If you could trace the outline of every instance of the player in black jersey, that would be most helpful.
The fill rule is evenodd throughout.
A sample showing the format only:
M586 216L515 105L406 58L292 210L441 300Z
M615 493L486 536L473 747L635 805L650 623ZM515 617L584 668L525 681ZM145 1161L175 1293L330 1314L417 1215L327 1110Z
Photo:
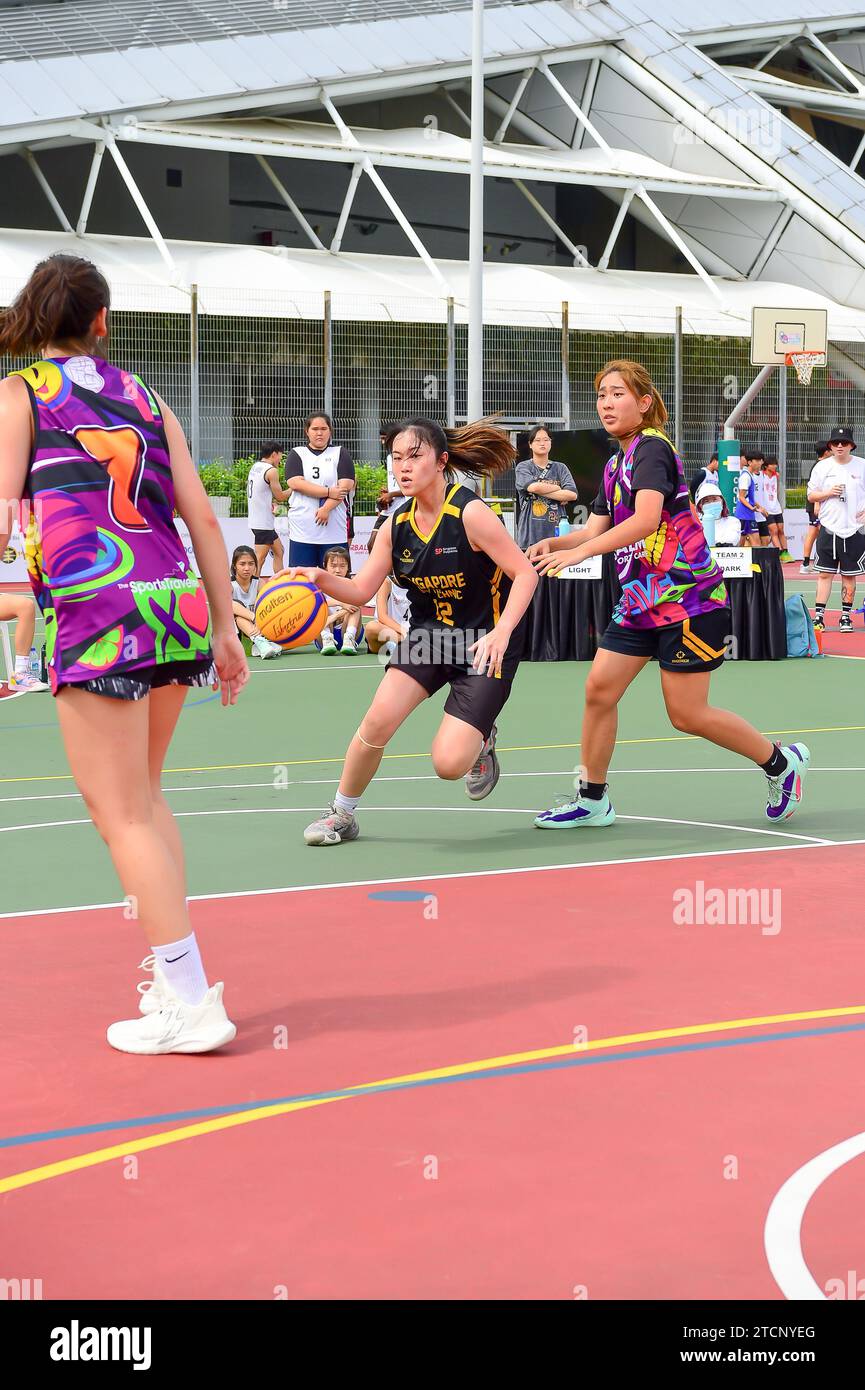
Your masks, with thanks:
M428 697L449 686L444 715L430 751L437 775L452 781L464 776L468 795L477 801L490 793L498 780L499 766L495 751L495 721L508 698L522 650L521 623L538 581L532 566L487 504L454 478L454 468L474 477L490 476L511 466L516 455L506 435L483 421L450 431L421 416L394 426L387 437L395 474L405 499L381 527L369 559L354 580L340 579L320 569L291 569L287 574L306 576L332 598L358 606L368 603L390 572L410 596L409 636L396 648L371 705L352 740L334 801L304 833L308 845L333 845L358 837L355 809L378 768L386 745L411 712Z

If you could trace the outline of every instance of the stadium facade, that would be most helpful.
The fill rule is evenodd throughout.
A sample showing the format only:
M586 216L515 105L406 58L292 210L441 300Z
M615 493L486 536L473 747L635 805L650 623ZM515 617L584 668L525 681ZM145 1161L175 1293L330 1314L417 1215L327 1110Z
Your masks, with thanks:
M462 403L468 225L470 6L467 0L220 0L189 4L175 0L41 0L0 6L0 298L7 299L44 250L77 248L104 266L116 294L119 345L138 352L192 418L200 456L245 452L266 424L295 432L300 414L327 392L362 454L371 451L379 417L422 407L459 418ZM485 242L490 408L513 420L541 418L576 427L592 418L585 381L606 349L643 350L672 397L684 376L677 428L686 447L702 452L721 425L732 394L752 378L746 342L753 304L826 306L830 325L829 367L790 427L789 450L804 454L827 416L860 422L865 375L865 86L865 14L827 14L815 0L764 0L756 20L745 0L728 0L722 19L706 0L579 2L572 0L490 0L485 9ZM762 397L750 424L769 440L777 419L777 386ZM192 307L202 314L195 380L184 369ZM685 336L677 356L673 334L678 305Z

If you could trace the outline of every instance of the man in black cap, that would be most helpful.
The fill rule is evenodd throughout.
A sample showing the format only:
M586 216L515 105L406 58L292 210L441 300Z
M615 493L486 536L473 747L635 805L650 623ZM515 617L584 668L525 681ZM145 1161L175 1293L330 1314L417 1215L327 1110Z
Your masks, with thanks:
M803 557L799 575L809 576L812 572L811 559L812 552L819 530L819 504L811 501L806 497L806 508L809 524L804 537L803 548ZM808 476L808 484L813 473L818 464L833 456L826 440L816 443L816 460L812 463Z
M853 631L851 616L857 577L865 574L865 469L861 460L851 457L856 446L850 428L839 426L831 432L828 441L831 457L815 466L808 487L808 500L820 504L820 531L817 539L815 568L818 575L814 628L823 631L826 604L830 594L834 575L840 571L842 587L842 613L839 631L846 634Z

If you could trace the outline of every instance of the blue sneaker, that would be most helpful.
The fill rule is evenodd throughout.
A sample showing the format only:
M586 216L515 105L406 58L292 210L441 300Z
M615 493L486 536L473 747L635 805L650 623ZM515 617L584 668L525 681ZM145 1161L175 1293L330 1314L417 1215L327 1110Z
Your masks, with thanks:
M558 798L554 808L540 814L533 823L537 828L562 829L577 828L581 826L599 827L612 825L617 818L607 791L605 790L604 796L598 801L585 799L579 795L574 799Z
M802 799L803 783L810 764L810 751L805 745L795 744L788 747L781 747L781 751L787 762L787 769L777 777L767 777L768 785L768 801L766 809L766 817L772 821L787 819L793 815Z

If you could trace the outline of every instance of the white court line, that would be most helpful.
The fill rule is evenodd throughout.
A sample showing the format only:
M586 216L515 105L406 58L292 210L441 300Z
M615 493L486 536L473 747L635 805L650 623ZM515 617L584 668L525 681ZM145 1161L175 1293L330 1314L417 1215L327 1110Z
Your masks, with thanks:
M865 1133L860 1133L829 1148L802 1166L783 1184L770 1205L764 1228L764 1247L772 1275L787 1300L805 1301L824 1300L827 1296L814 1279L805 1261L801 1245L801 1226L808 1204L820 1186L836 1171L855 1158L865 1154Z
M307 779L293 779L276 787L272 781L222 784L200 784L189 787L163 787L165 794L200 794L214 790L235 789L270 789L282 791L291 786L332 785L337 774L327 778ZM754 771L750 766L730 768L676 768L612 769L614 777L629 775L684 774L690 775L711 774L748 774ZM82 800L80 793L57 793L28 796L0 797L0 804L47 801L67 799ZM501 779L546 777L557 778L572 778L575 772L572 768L549 771L501 772ZM441 782L435 773L429 774L376 776L373 786L391 782ZM815 767L811 764L808 775L818 772L865 773L865 767Z
M751 854L809 850L865 844L865 838L850 840L734 848L628 857L596 861L583 861L470 871L454 871L408 876L300 884L283 887L190 895L188 902L216 901L257 896L271 896L306 892L375 887L492 877L499 877L535 873L587 870L605 867L626 867L630 865ZM126 902L107 902L0 913L0 920L15 919L35 916L60 915L126 907Z
M622 815L619 820L719 829L745 834L751 834L803 841L813 845L832 845L840 842L818 837L798 835L785 831L655 816L650 817ZM364 815L379 813L427 813L506 814L533 816L538 815L537 808L515 808L460 806L370 806L364 808ZM222 816L293 814L320 814L320 806L298 807L270 807L260 808L235 808L174 812L176 818L192 818ZM72 820L26 824L0 827L0 834L40 829L92 824L90 817Z

